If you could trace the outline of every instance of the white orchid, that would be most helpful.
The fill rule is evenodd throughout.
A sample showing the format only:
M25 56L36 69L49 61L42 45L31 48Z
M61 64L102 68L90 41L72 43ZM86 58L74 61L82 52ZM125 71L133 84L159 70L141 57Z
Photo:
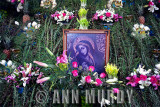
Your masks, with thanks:
M139 24L135 24L134 27L136 29L140 28L139 27Z
M149 79L148 77L146 81L140 80L139 82L140 86L139 84L140 89L144 89L144 88L149 86L151 84L150 79L150 77Z
M155 10L159 10L158 6L157 8L156 5L152 5L148 8L149 12L155 13L154 12Z

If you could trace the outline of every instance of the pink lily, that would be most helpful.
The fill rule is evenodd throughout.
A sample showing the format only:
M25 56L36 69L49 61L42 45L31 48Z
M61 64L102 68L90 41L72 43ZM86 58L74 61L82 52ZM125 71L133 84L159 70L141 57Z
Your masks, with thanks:
M98 13L95 13L93 19L94 20L98 20Z
M37 79L37 81L36 82L41 84L49 80L51 78L49 77L45 77L41 79Z
M45 63L44 63L37 61L33 61L33 63L35 63L39 65L40 66L44 67L48 67L49 66Z
M12 4L13 3L18 0L11 0Z
M140 75L140 80L146 81L147 80L147 76L145 75Z
M21 0L22 5L24 2L24 0Z
M154 2L150 1L149 2L148 6L150 7L154 5Z
M130 81L125 85L129 85L129 84L133 87L135 87L138 83L140 80L137 76L138 75L134 75L130 77L126 77L127 81L128 80Z
M114 14L113 17L114 18L116 22L120 20L118 19L122 19L124 17L117 15L119 14Z
M57 58L57 64L62 63L68 63L67 55L65 54L66 52L66 50L64 50L62 55L58 57Z
M105 78L106 76L106 74L105 73L101 73L100 76L101 78Z
M39 76L36 78L39 79L43 76L43 72L40 72Z

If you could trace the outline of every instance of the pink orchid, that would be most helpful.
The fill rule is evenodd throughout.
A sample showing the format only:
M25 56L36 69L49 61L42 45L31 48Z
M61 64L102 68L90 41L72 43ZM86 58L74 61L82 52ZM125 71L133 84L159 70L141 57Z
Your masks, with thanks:
M119 88L113 88L113 93L119 93Z
M114 18L116 22L120 20L118 19L122 19L124 17L117 15L119 14L114 14L113 17Z
M44 67L48 67L49 66L45 63L37 61L33 61L33 63L35 63L39 65L40 66Z
M154 2L150 1L149 2L148 6L150 7L154 5Z
M41 84L49 80L51 78L49 77L45 77L41 79L37 79L37 81L36 82Z
M22 71L23 78L24 77L26 77L25 71Z
M95 70L94 66L89 66L89 71L93 72Z
M110 17L111 15L110 11L109 13L108 11L106 14L106 17Z
M85 79L86 82L89 83L91 82L91 77L90 76L86 76Z
M57 58L57 64L62 63L68 63L67 55L65 54L66 52L66 50L64 50L62 55L58 57Z
M125 85L129 85L129 84L133 87L135 87L138 83L140 80L137 76L138 75L134 75L130 77L126 77L127 81L128 80L130 81Z
M145 75L140 75L140 80L146 81L147 80L147 76Z
M103 20L103 17L105 16L102 15L98 17L102 20Z
M96 86L98 86L102 84L102 82L98 77L96 80Z
M77 62L72 62L72 66L75 68L79 67L78 66Z
M21 0L22 5L24 2L24 0Z
M72 73L74 77L77 77L78 75L78 71L77 70L73 70Z
M105 73L101 73L100 76L101 78L105 78L106 76L106 74Z

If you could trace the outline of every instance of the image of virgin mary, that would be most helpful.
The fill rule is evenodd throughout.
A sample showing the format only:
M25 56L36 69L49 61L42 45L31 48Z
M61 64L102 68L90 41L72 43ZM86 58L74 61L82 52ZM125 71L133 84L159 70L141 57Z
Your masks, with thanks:
M75 50L76 56L75 57L80 67L81 65L83 69L86 70L87 70L89 66L95 66L95 62L92 54L91 54L93 50L93 48L90 43L91 42L86 41L82 40L84 41L81 41L78 43L77 44L75 48L76 48L76 52Z

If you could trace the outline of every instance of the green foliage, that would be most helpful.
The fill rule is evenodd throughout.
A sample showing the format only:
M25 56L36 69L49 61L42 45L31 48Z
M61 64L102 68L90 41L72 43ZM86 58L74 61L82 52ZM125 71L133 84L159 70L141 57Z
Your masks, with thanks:
M40 8L40 0L29 0L29 11L31 15L37 12L47 13L48 17L44 22L43 20L40 30L35 33L32 38L27 38L22 32L19 36L15 33L9 33L3 32L6 30L1 29L0 34L5 37L13 35L14 47L12 48L20 49L20 52L17 57L11 57L11 61L12 60L16 61L19 66L25 62L31 63L36 60L49 64L56 64L56 57L62 53L63 49L63 34L62 29L70 29L77 28L77 24L78 24L76 20L72 20L68 25L59 26L53 23L49 15L53 11L60 10L64 6L69 10L73 10L80 15L80 17L84 16L88 13L88 19L91 19L93 15L97 9L103 9L108 2L105 0L89 0L87 1L89 5L87 7L88 11L85 10L78 12L80 5L80 0L57 0L57 6L53 10ZM125 83L125 79L132 70L137 67L137 65L141 63L146 66L146 69L153 68L156 62L152 53L152 49L159 48L160 44L160 20L155 18L152 14L148 14L144 17L146 17L146 21L145 25L152 26L151 30L154 31L154 36L150 36L142 40L142 41L133 37L131 34L131 31L135 23L138 23L138 16L137 11L139 5L145 5L147 1L141 0L126 0L126 4L130 1L135 1L135 5L130 6L126 5L121 9L115 9L117 14L118 13L123 16L123 19L118 22L114 23L114 26L109 26L111 31L110 36L110 58L109 62L115 64L119 69L118 77ZM28 107L37 106L53 106L52 101L48 100L53 96L47 96L47 100L44 104L40 104L36 102L35 97L36 93L40 90L45 90L49 93L53 91L53 89L60 89L64 88L68 89L77 88L74 84L66 84L70 81L70 78L62 78L60 81L59 77L66 74L58 69L42 68L42 71L46 73L47 75L52 74L52 81L41 86L26 87L25 91L22 95L17 92L17 88L9 86L9 84L3 86L3 90L0 94L2 101L0 101L0 105L7 106L30 106ZM131 104L128 103L128 99L123 105L122 103L121 107L144 107L149 106L158 107L160 103L160 97L159 90L157 91L151 88L147 89L144 90L146 91L133 89L134 93L133 100ZM90 22L89 29L105 29L104 26L95 24L94 22ZM89 22L85 19L78 21L83 25L88 26ZM128 15L133 15L133 20L127 20L124 18ZM0 59L4 59L5 55L2 48L0 54L1 55ZM50 51L51 56L52 51L54 57L50 56L45 48L46 46ZM129 86L122 86L123 90L129 89ZM31 91L26 91L30 88L34 89ZM35 46L32 42L36 42ZM10 25L7 21L6 24ZM11 20L8 18L9 22ZM83 102L85 100L82 98Z

